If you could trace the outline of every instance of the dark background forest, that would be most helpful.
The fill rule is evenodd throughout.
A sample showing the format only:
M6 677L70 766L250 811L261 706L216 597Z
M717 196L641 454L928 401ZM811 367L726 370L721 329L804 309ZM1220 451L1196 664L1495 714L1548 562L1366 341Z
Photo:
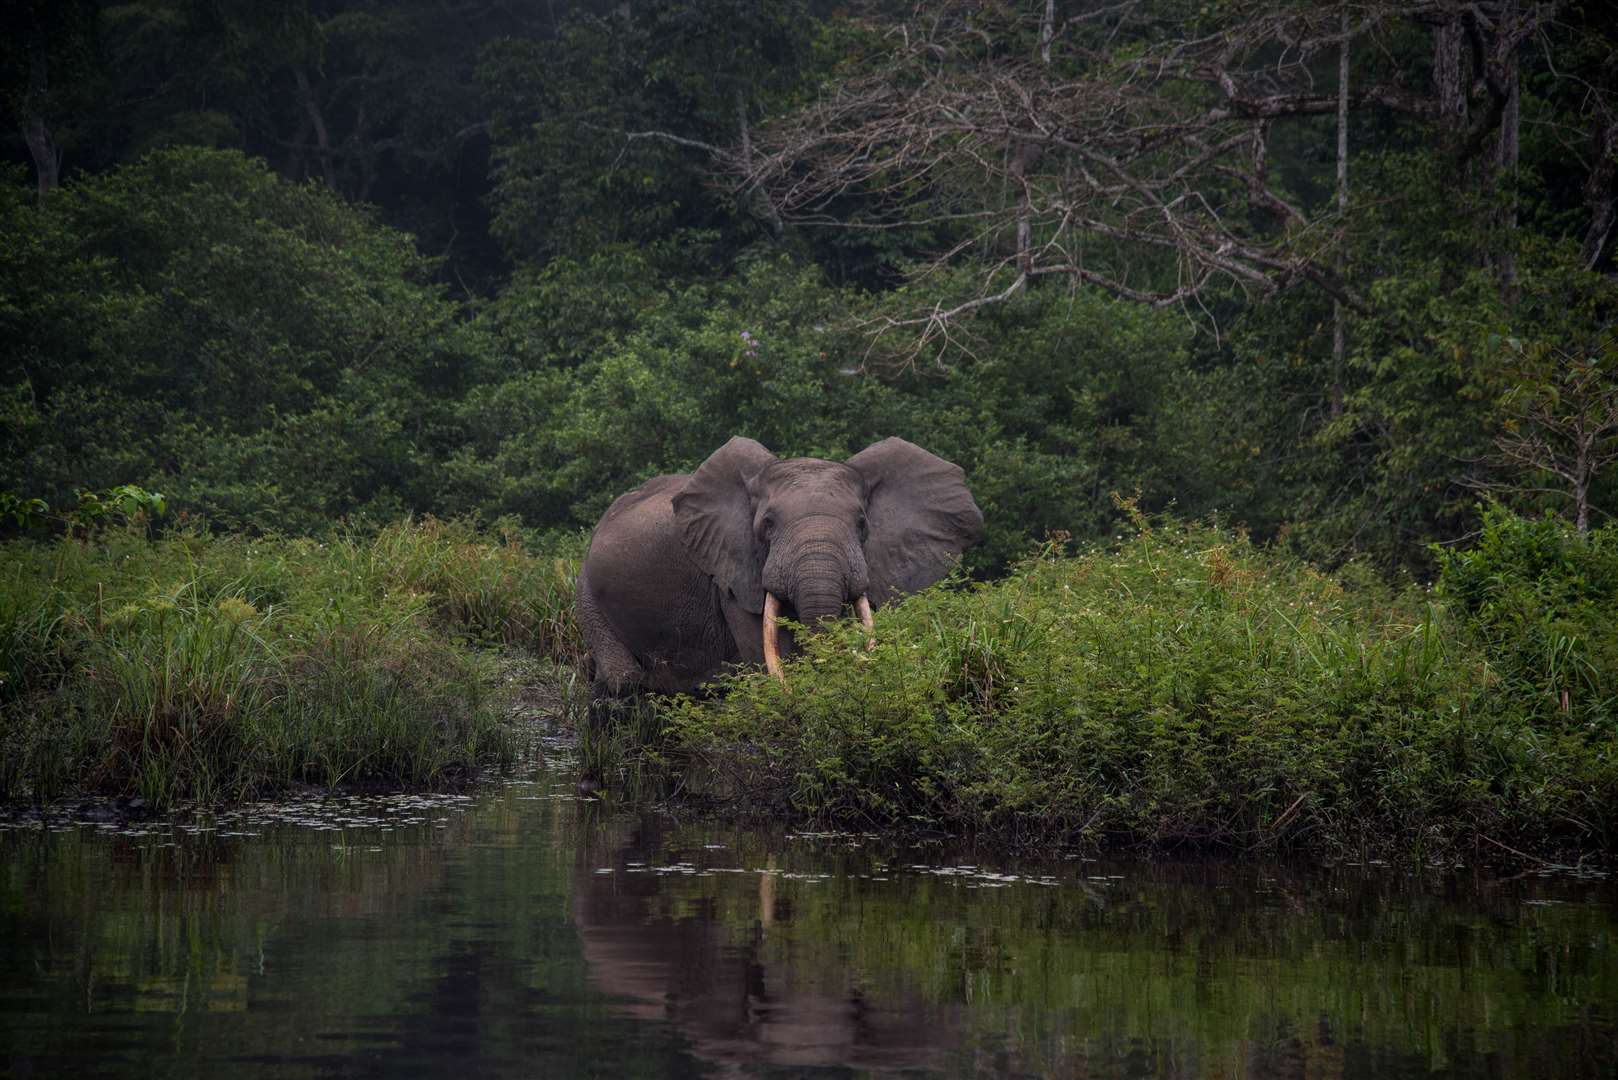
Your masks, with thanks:
M897 433L963 465L991 528L973 568L992 573L1051 533L1105 539L1122 520L1114 493L1185 517L1214 517L1328 565L1359 557L1390 571L1430 572L1433 546L1475 534L1485 501L1598 528L1618 509L1618 297L1612 237L1618 193L1618 29L1606 4L1517 0L1300 3L1262 0L890 4L436 0L17 0L2 17L0 81L8 114L0 195L0 493L70 506L79 491L132 483L164 493L178 518L216 529L304 534L428 513L574 535L639 479L691 467L733 433L754 436L778 453L841 457Z

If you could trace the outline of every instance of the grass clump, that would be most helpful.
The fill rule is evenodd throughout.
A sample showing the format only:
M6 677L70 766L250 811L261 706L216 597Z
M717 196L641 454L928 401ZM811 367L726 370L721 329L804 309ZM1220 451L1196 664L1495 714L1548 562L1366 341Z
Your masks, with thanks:
M1441 592L1462 617L1473 641L1489 655L1495 672L1519 707L1540 724L1563 722L1609 732L1618 721L1618 529L1610 526L1581 535L1553 518L1524 519L1497 505L1486 507L1481 538L1468 550L1442 553Z
M527 554L516 542L489 543L464 523L402 522L372 537L340 536L328 542L180 534L153 542L133 533L108 533L95 542L9 543L0 572L0 797L50 798L71 792L140 796L159 808L183 799L215 802L246 797L295 784L433 784L512 757L514 749L495 648L518 649L565 660L577 653L571 621L571 560Z
M735 677L722 698L678 702L665 710L666 746L695 788L746 807L841 825L914 825L994 835L1019 843L1056 841L1311 851L1339 856L1453 857L1480 845L1550 852L1565 846L1610 846L1618 793L1618 739L1610 720L1529 707L1496 639L1480 634L1468 609L1449 610L1426 589L1397 592L1353 569L1334 577L1215 529L1142 523L1139 533L1113 551L1066 558L1049 549L998 583L931 590L878 614L876 649L866 652L857 626L815 636L782 685L755 674Z

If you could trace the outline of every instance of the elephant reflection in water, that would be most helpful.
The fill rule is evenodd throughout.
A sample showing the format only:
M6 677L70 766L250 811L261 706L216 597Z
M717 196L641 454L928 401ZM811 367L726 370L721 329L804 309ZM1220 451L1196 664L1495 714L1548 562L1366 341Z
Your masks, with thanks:
M573 913L591 984L614 1000L617 1012L636 1019L673 1025L689 1042L696 1056L725 1070L837 1067L880 1070L938 1067L945 1053L959 1045L959 1034L949 1026L916 1023L928 1010L920 998L877 1003L867 998L844 965L792 947L792 939L772 940L776 933L789 933L793 905L777 893L777 877L764 871L757 876L757 915L750 932L718 919L718 899L712 895L680 904L655 874L598 874L581 866L574 890Z

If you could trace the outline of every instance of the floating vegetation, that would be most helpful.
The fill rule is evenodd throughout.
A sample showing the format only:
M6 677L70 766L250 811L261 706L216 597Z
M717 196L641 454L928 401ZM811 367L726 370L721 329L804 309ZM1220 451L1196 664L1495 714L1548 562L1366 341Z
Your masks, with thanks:
M1029 875L1013 873L999 873L982 869L974 865L941 866L912 865L906 868L909 872L954 880L968 888L996 888L1019 884L1043 886L1053 886L1059 884L1058 878L1050 875Z
M321 832L371 831L382 833L424 828L445 829L458 816L474 806L473 795L457 793L397 793L385 794L303 796L286 800L257 802L218 812L194 811L193 816L163 820L91 819L76 813L30 808L0 815L0 831L26 830L53 833L85 830L128 838L210 838L237 840L258 838L278 830L294 829Z

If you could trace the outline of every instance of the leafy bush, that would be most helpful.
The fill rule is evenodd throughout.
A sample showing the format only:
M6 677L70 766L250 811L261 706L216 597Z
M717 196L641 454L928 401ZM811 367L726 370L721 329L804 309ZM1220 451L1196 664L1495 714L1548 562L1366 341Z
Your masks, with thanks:
M1059 840L1431 856L1492 841L1553 847L1559 843L1610 843L1618 790L1618 735L1610 726L1575 740L1522 721L1513 697L1492 691L1489 661L1421 591L1394 595L1364 576L1335 579L1222 531L1169 525L1143 528L1114 552L1062 558L1051 547L1003 581L969 588L934 588L878 615L876 649L866 653L857 628L816 636L781 685L757 674L736 676L717 701L682 701L667 711L667 753L683 764L686 784L746 807L838 824L931 826L996 835L1024 842Z
M0 488L62 504L79 488L135 483L168 494L176 509L234 527L315 532L340 515L368 511L385 520L415 498L420 454L429 450L442 395L457 394L471 344L456 308L426 283L431 267L406 235L383 227L323 187L282 182L265 164L238 153L188 148L154 152L138 162L66 187L39 206L18 183L0 189L0 454Z
M1618 721L1618 527L1609 526L1581 535L1563 521L1549 516L1535 519L1520 517L1495 503L1483 510L1483 531L1475 546L1461 552L1441 552L1440 590L1462 615L1514 705L1541 723L1559 717L1595 732L1610 733Z

